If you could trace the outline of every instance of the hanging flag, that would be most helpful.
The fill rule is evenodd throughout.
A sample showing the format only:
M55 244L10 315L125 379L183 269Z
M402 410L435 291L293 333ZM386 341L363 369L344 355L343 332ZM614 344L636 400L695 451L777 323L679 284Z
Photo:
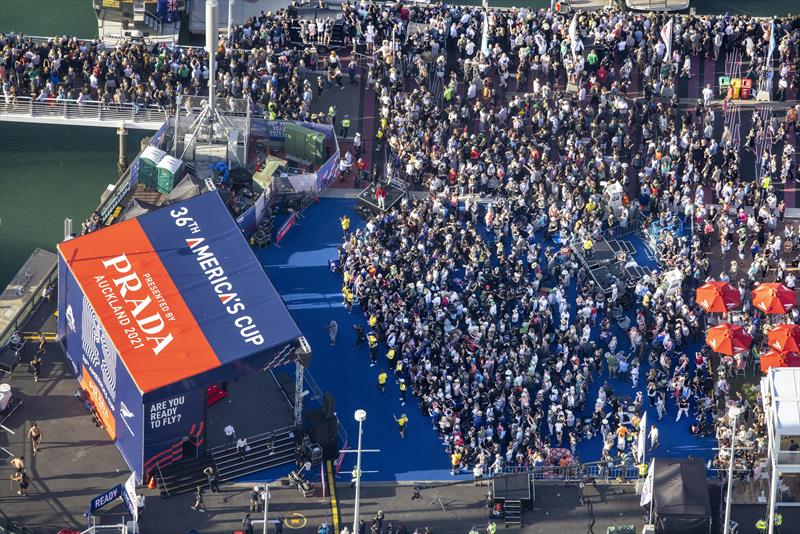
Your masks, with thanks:
M776 45L775 34L775 24L776 23L772 22L769 29L769 45L767 58L766 63L767 69L771 69L771 63L774 50Z
M577 16L578 18L577 11L573 17L568 29L568 33L570 40L571 50L574 57L577 46L578 35L577 34Z
M652 460L648 469L648 473L643 486L642 489L640 502L640 506L644 506L650 503L652 499L653 489L653 474L654 472Z
M644 463L645 458L645 454L647 427L647 412L645 411L640 421L639 428L637 448L637 461L640 463Z
M672 48L673 32L673 27L674 19L670 18L668 22L661 30L660 35L666 46L665 59L666 60L671 57Z
M483 27L481 45L481 51L484 56L488 58L490 54L490 50L488 45L489 23L488 11L485 11L483 18Z
M136 490L136 475L134 471L123 485L122 488L121 496L126 506L133 517L134 524L138 522L138 512Z

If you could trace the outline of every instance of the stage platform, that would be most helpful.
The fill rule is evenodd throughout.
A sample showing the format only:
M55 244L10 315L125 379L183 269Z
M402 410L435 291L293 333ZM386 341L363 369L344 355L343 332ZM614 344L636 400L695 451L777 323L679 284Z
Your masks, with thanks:
M497 499L527 501L532 501L533 497L532 487L534 483L527 473L522 473L513 475L503 476L492 480L493 497Z
M372 184L360 192L358 196L359 206L367 209L374 214L388 211L405 197L407 193L406 189L400 187L392 182L387 184L381 184L387 193L383 210L379 207L375 196L375 192L377 188L377 184Z
M232 425L236 432L236 437L249 437L293 426L293 417L291 405L271 372L267 372L248 375L228 384L228 396L207 408L207 430L206 435L207 447L211 448L227 444L227 438L224 432L225 425ZM285 368L293 374L295 365L290 365Z

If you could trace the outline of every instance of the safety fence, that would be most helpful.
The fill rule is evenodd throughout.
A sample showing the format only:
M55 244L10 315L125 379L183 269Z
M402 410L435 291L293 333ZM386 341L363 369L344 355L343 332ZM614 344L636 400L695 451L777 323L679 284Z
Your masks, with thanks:
M565 466L553 466L549 465L535 466L508 466L504 469L504 473L530 473L535 480L549 480L569 482L576 482L590 478L607 481L616 480L633 481L639 479L639 470L637 466L608 466L606 463L572 464Z
M638 212L632 216L632 218L625 223L615 225L605 230L602 234L607 238L618 238L641 231L641 221Z

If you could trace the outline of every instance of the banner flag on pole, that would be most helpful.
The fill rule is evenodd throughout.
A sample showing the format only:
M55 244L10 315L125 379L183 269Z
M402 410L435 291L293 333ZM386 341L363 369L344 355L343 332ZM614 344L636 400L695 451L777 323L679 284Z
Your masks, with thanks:
M648 468L648 473L643 486L642 489L640 502L640 506L644 506L650 503L652 499L653 489L653 474L654 472L652 460Z
M488 44L489 25L488 16L488 10L485 10L483 18L483 27L481 43L481 51L484 56L488 58L490 54L490 50Z
M568 33L570 41L571 50L574 56L576 51L578 35L577 34L577 16L578 18L577 11L573 17L568 29Z
M668 22L661 30L660 34L662 39L666 45L665 60L668 61L670 60L672 49L673 31L673 27L674 19L670 18Z
M773 53L776 45L775 34L775 25L773 21L770 26L769 33L769 45L767 58L766 63L767 69L770 69Z
M637 461L640 463L644 463L645 458L645 454L647 427L647 412L645 411L640 421L638 437L637 450Z

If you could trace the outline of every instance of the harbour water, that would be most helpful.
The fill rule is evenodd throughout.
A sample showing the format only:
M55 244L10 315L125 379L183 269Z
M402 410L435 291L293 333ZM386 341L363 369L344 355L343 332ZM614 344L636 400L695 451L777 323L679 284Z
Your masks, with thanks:
M6 285L36 246L49 250L63 237L63 221L65 217L72 218L76 229L80 229L80 223L98 204L100 195L108 183L113 183L117 177L117 138L114 128L100 128L33 125L0 122L0 258L0 288ZM96 23L90 0L0 0L0 32L22 32L32 35L75 35L89 38L97 35ZM765 2L754 0L692 0L698 13L733 13L765 16L797 12L796 0L772 0ZM491 6L523 5L537 7L549 6L549 0L522 1L516 0L492 0ZM129 159L137 153L140 141L146 132L131 131L128 137ZM468 0L464 3L480 3Z

